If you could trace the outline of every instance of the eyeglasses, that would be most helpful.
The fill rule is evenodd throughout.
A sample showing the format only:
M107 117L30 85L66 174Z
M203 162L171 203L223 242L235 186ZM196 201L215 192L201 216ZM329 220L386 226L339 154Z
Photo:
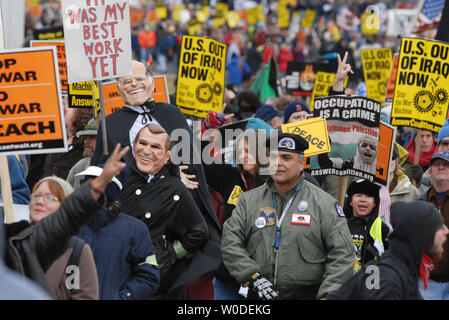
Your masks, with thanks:
M440 144L445 145L449 145L449 140L442 140L441 139Z
M58 197L51 195L43 195L39 193L36 193L31 195L31 201L37 201L42 197L44 197L44 201L47 202L52 202L59 201Z

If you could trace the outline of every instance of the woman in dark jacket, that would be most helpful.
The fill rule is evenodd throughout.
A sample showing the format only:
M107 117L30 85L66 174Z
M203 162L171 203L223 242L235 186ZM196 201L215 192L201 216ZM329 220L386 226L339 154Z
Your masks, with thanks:
M358 180L352 182L348 188L343 211L347 217L347 221L353 240L356 258L354 264L354 271L357 272L369 261L382 255L387 246L386 238L389 232L389 228L378 216L379 192L379 186L366 180Z
M64 251L66 245L71 237L79 233L80 229L102 207L103 201L102 192L108 183L123 169L124 165L120 160L129 150L129 146L119 152L120 144L118 144L108 160L101 176L84 185L62 201L60 206L55 213L44 218L37 224L31 226L27 220L5 225L5 233L7 242L5 263L12 269L40 284L47 292L53 296L52 290L44 273L51 265Z
M156 292L159 285L159 272L154 250L149 231L143 222L133 217L120 212L120 203L116 200L124 182L129 178L129 168L127 167L104 189L107 203L106 210L100 210L82 229L78 236L91 246L97 268L100 300L138 300L147 299ZM98 176L103 170L99 167L92 166L77 175Z

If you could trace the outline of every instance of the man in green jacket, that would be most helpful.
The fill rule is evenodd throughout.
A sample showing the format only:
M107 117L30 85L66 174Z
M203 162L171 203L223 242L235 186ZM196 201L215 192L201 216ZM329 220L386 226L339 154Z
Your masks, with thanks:
M238 203L231 216L223 225L222 248L223 261L233 277L245 287L249 287L247 299L321 299L326 297L328 293L338 289L343 283L353 275L354 251L350 234L343 211L334 198L319 188L306 181L302 173L304 166L304 152L308 147L308 142L300 136L277 131L277 149L270 152L270 176L265 185L244 193L240 197Z

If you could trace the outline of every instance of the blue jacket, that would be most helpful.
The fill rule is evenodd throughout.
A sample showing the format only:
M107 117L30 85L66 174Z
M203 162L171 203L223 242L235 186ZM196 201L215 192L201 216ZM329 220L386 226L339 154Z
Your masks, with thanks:
M98 273L100 300L144 299L148 299L158 288L160 279L159 271L155 262L154 249L148 229L143 222L131 216L120 213L115 217L108 216L106 211L102 210L81 229L79 236L91 246Z
M248 64L244 60L242 63L242 69L240 69L239 61L237 56L233 56L231 59L230 63L226 66L226 70L228 71L227 82L227 84L240 86L242 82L243 77L246 73L250 73L251 69Z
M30 200L30 190L26 182L22 166L19 160L16 156L11 155L7 157L9 170L13 201L14 204L29 204ZM2 201L2 195L0 190L0 201Z

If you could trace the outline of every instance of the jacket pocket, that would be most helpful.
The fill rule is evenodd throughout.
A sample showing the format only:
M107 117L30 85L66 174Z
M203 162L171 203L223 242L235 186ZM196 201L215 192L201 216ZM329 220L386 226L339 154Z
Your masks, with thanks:
M247 248L250 258L260 264L266 261L266 256L267 256L265 243L262 230L258 230L251 236L248 242Z
M300 254L304 261L308 263L315 264L321 263L325 262L326 258L326 256L324 252L318 248L317 247L311 240L304 236L298 236L298 242Z

